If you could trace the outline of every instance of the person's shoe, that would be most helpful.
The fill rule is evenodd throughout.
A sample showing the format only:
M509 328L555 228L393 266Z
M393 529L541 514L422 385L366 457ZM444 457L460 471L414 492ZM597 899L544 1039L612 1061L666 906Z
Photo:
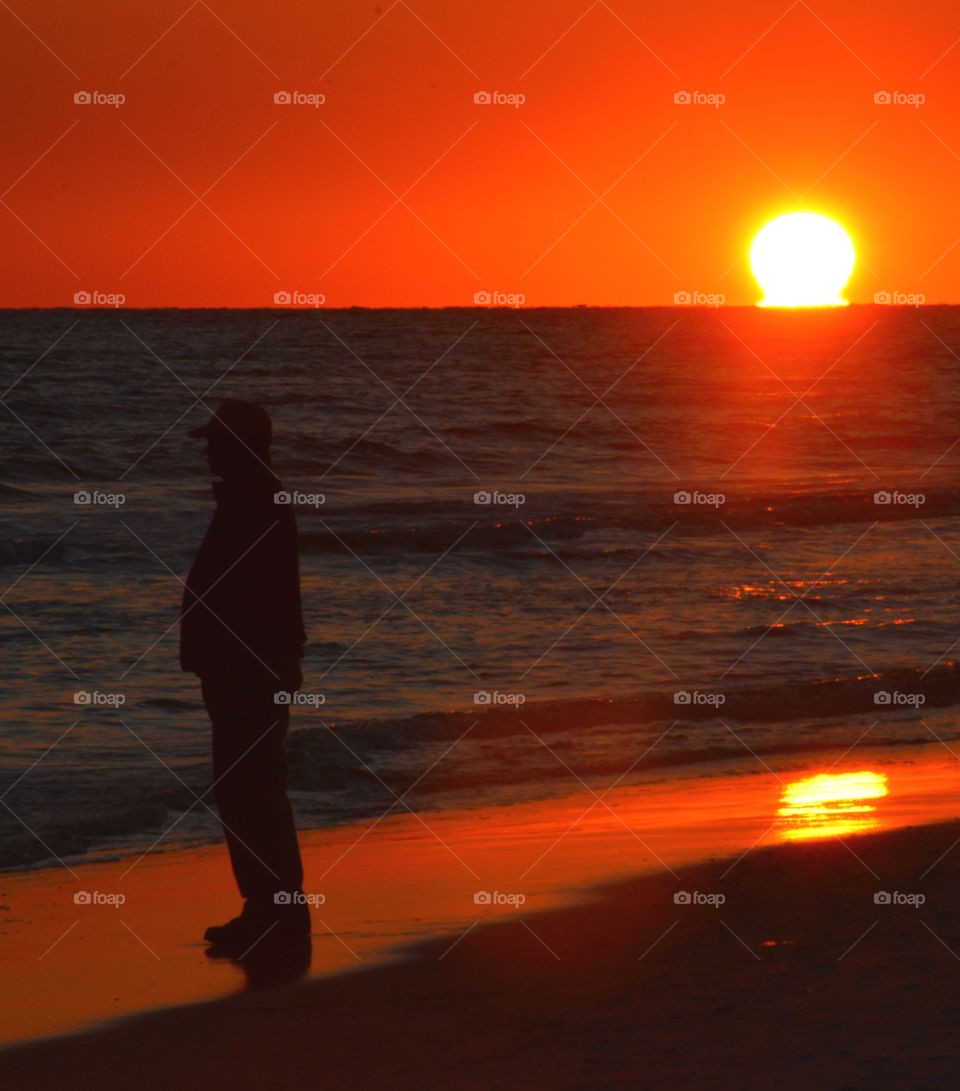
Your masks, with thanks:
M207 942L220 946L229 946L235 938L239 938L240 934L246 931L249 922L240 915L223 925L211 926L207 928L204 934L204 938Z
M284 934L275 921L258 919L250 914L236 919L221 927L215 927L207 930L206 937L214 953L213 957L222 957L241 958L264 940L276 933Z
M203 938L220 951L244 953L262 940L272 943L283 943L308 939L311 931L311 922L309 908L305 902L279 903L268 906L247 901L241 915L226 924L207 928Z
M305 902L294 902L296 903L276 907L277 932L289 937L308 936L311 931L311 921L309 907Z

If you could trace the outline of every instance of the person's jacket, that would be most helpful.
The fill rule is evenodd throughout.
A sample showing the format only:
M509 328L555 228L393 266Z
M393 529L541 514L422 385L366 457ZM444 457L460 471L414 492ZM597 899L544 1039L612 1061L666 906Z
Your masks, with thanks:
M306 638L301 610L296 519L291 505L275 502L275 494L284 490L279 480L265 469L249 475L213 482L216 509L188 577L181 611L180 667L201 676L238 670L255 675L278 690L298 688Z

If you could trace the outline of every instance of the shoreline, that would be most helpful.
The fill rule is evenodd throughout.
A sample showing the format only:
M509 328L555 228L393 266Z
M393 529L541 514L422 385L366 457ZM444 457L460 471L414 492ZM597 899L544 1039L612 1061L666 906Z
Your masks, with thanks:
M960 876L960 820L849 837L764 846L741 857L690 865L676 876L689 891L725 893L723 905L676 904L676 880L667 871L610 883L576 903L421 941L405 958L349 974L138 1015L92 1031L3 1049L4 1085L13 1089L92 1088L130 1083L149 1089L204 1088L226 1081L239 1088L324 1086L419 1088L643 1086L759 1088L948 1086L960 1060L957 881ZM876 904L877 889L926 895L924 905Z
M635 791L659 790L663 787L689 781L701 782L707 785L740 780L762 770L789 775L798 774L822 762L825 768L831 767L835 756L845 759L854 749L843 744L825 744L758 753L745 747L739 756L701 757L668 765L651 767L638 774L630 787ZM147 853L162 855L209 850L222 844L222 834L193 834L181 840L158 837L152 829L142 839L137 835L97 845L76 853L61 853L56 860L50 855L28 861L0 866L0 888L5 879L48 874L109 865L122 860L132 861ZM854 746L862 762L942 764L944 751L954 755L948 744L935 736L928 741L881 742ZM559 791L512 800L507 794L478 806L458 805L457 800L419 810L424 816L454 812L493 812L538 805L550 809L554 803L571 797L571 791ZM323 825L297 825L301 838L323 838L377 821L380 815L375 813L345 816ZM567 781L580 780L576 774L567 772Z
M879 769L890 791L853 812L842 805L838 816L777 818L786 785L823 772L827 765L762 769L739 777L691 776L636 787L493 808L398 815L302 834L307 893L315 897L312 980L393 961L419 942L459 935L465 928L579 905L607 884L660 873L678 889L679 872L709 858L735 861L740 853L793 838L841 836L949 821L958 817L956 759L903 760L904 755L864 751L836 764L833 773ZM75 1032L135 1013L231 996L246 985L242 971L231 963L212 963L204 955L203 928L234 915L239 905L222 845L75 866L76 879L60 869L0 874L0 959L19 972L20 987L16 1001L8 997L2 1023L4 1044ZM124 894L123 905L73 903L77 891L106 896ZM486 904L474 900L480 891L491 896Z

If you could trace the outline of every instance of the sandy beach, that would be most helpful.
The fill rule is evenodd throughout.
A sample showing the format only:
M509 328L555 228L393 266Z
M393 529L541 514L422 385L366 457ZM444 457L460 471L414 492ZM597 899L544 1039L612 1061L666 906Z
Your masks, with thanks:
M239 967L205 958L201 927L232 912L232 890L221 850L207 847L77 868L3 877L3 958L17 984L6 996L5 1040L45 1038L3 1050L4 1087L97 1086L204 1087L226 1079L234 1086L504 1087L693 1086L939 1086L960 1063L955 1017L960 991L960 930L955 915L960 825L956 818L956 763L865 754L835 769L881 770L889 795L825 824L775 815L787 785L804 780L801 769L731 779L695 777L597 797L584 793L543 804L477 811L388 817L379 823L315 832L306 839L307 875L324 901L314 908L313 978L281 987L249 988ZM123 904L74 904L75 890L126 894Z

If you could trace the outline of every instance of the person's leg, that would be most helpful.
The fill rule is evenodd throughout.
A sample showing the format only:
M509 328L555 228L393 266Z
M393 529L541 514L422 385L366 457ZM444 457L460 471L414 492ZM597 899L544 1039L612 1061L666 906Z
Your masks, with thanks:
M203 692L213 727L214 791L236 880L249 912L278 919L294 914L275 913L276 895L282 893L295 897L301 890L303 875L294 819L286 791L285 737L289 720L288 706L273 704L273 690L250 679L234 677L204 678Z
M228 821L233 817L231 857L243 895L259 905L274 905L277 893L294 894L302 889L303 874L295 824L287 793L285 741L289 720L289 707L273 705L273 691L265 692L257 687L248 687L242 695L243 709L235 708L234 726L241 725L239 746L236 742L233 749L240 749L234 768L224 779L229 783Z

